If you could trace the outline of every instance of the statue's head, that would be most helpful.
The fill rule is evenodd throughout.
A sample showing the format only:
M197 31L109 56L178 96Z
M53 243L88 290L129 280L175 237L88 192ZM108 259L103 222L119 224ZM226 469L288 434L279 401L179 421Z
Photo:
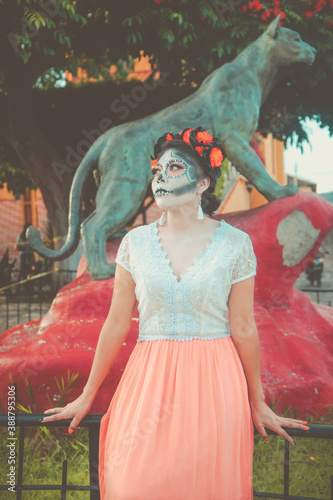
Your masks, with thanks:
M218 141L200 127L196 129L186 129L178 134L168 133L159 138L154 148L154 157L151 163L153 176L152 183L152 189L157 205L162 209L166 210L179 209L197 211L199 199L201 198L202 211L209 215L216 210L220 203L214 194L217 179L221 174L221 166L224 154Z
M298 32L295 31L288 28L280 27L281 12L268 26L262 36L270 48L270 57L277 65L288 67L297 64L306 66L310 66L314 63L316 52L314 48L302 40Z

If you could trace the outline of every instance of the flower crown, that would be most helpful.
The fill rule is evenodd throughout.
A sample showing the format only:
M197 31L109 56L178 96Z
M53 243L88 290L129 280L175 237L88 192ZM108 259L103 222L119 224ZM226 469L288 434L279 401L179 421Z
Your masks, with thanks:
M221 167L225 155L222 150L222 148L217 138L213 138L208 132L201 127L197 127L196 129L190 128L185 129L177 134L169 132L166 133L158 139L154 147L154 157L151 155L151 168L153 169L158 161L157 157L160 151L162 146L166 141L170 141L176 139L180 139L191 145L196 152L203 158L204 162L213 172L216 178L220 177L221 173L220 167Z

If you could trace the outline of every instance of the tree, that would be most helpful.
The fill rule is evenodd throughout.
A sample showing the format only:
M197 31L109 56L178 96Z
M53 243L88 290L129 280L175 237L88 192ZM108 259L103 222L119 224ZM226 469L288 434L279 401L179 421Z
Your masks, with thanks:
M143 48L146 54L150 54L152 45L155 49L151 60L173 76L173 84L184 85L196 88L211 71L223 64L232 60L264 31L274 17L281 13L281 26L297 31L303 39L317 50L316 61L305 77L302 69L280 80L262 107L259 127L265 137L270 130L274 137L285 142L295 133L297 144L302 150L302 141L308 141L308 137L300 122L305 118L315 118L322 127L328 126L333 135L333 123L332 102L333 72L333 39L332 35L333 17L333 0L275 0L264 2L257 1L229 0L196 1L186 0L153 0L159 8L158 14L153 10L148 10L147 2L136 2L135 8L124 21L124 25L132 29L127 38L131 50L131 54L135 56L139 48Z
M86 68L90 76L107 83L111 79L108 69L112 63L129 62L143 51L150 56L152 66L170 74L163 90L170 95L176 87L188 95L193 92L208 74L217 67L231 60L257 37L280 11L283 15L282 25L294 29L318 51L316 62L305 78L301 72L281 80L263 106L259 129L272 132L276 138L285 141L296 131L299 145L307 136L300 123L302 118L315 116L322 126L328 125L332 134L332 107L328 107L333 81L333 65L331 29L333 21L331 9L333 0L276 0L267 2L236 0L132 0L117 3L102 0L0 0L0 34L2 51L0 57L0 94L7 109L1 126L5 140L0 149L2 164L15 154L16 161L25 169L41 190L56 237L60 239L66 235L69 193L73 172L66 174L60 181L52 166L56 162L64 162L64 153L57 148L57 140L45 132L47 126L36 114L34 96L37 92L47 93L54 89L62 78L64 70L75 72L78 66ZM89 84L88 92L94 92L96 84ZM70 258L61 266L70 268ZM165 107L165 100L161 99L160 107Z

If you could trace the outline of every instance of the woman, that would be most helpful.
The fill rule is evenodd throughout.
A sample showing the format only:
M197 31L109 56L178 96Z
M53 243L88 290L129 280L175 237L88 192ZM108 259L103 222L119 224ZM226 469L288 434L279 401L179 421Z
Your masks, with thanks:
M73 417L69 432L76 428L89 410L99 387L117 356L131 326L132 315L137 299L140 316L139 335L107 413L102 417L100 431L99 470L101 500L251 500L252 494L253 422L262 437L268 440L265 428L272 429L293 444L293 440L282 427L305 429L306 422L279 417L265 403L260 377L258 335L253 315L254 277L256 273L256 259L249 235L223 221L219 222L204 215L214 213L219 204L214 192L223 157L221 146L208 132L199 127L186 129L178 134L166 133L156 142L152 163L152 188L156 202L163 211L161 218L151 224L135 228L123 238L116 257L117 267L111 308L100 335L90 376L81 396L66 407L46 410L56 416L43 419L47 421Z

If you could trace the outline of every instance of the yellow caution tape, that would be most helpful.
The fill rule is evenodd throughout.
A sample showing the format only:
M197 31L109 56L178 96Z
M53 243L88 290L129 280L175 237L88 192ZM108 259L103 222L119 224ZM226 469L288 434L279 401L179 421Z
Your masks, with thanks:
M42 276L46 276L47 275L52 274L59 271L61 269L57 268L55 270L42 273L39 274L34 276L28 277L27 279L16 282L13 284L0 288L0 292L4 290L9 289L16 286L38 278Z

